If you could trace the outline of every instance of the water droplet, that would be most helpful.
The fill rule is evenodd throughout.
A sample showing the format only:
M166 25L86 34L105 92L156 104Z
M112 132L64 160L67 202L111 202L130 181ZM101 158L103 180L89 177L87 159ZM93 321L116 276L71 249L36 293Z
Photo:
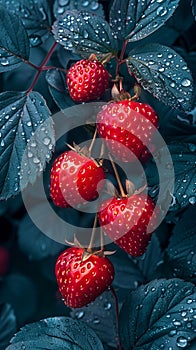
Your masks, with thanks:
M89 35L87 31L85 29L83 33L84 38L88 38Z
M58 2L60 6L65 6L69 4L69 0L59 0Z
M173 89L175 87L175 83L173 82L171 82L170 85Z
M82 2L82 6L86 7L89 6L89 1L87 0Z
M172 323L176 326L181 326L181 322L179 321L175 321Z
M34 142L32 142L31 144L31 148L32 146L33 148L37 146L38 145Z
M99 324L100 322L100 321L96 316L93 321L94 324Z
M44 145L49 145L51 141L49 137L45 137L43 141Z
M32 124L31 121L28 121L27 123L27 127L28 125L29 127L33 125Z
M3 57L4 58L1 58L0 62L2 66L6 66L9 65L9 60L7 58Z
M32 45L33 47L36 46L40 45L42 43L41 38L37 36L38 37L33 36L29 38L30 40L31 47Z
M191 81L188 79L183 79L181 83L183 87L189 87L191 85Z
M85 313L84 311L79 311L75 313L75 317L78 319L80 319L84 317Z
M40 162L39 158L38 157L34 157L33 160L34 165L35 164L39 164Z
M29 150L27 154L28 158L32 158L33 157L33 153L30 151Z
M169 336L171 336L171 337L175 335L176 335L177 331L176 330L172 330L169 332Z
M187 346L188 342L186 338L182 336L181 336L177 338L177 340L176 344L178 347L185 348Z
M90 6L91 10L95 11L96 10L99 8L99 3L96 1L92 1L91 5Z
M110 310L112 306L113 305L109 302L108 302L104 304L104 309L106 310Z
M0 147L4 147L5 143L4 144L4 140L2 140L0 145L2 146Z
M159 7L157 10L157 15L162 16L166 15L168 11L167 10L167 9L163 7Z
M196 197L194 196L193 196L189 198L189 203L193 205L196 203Z

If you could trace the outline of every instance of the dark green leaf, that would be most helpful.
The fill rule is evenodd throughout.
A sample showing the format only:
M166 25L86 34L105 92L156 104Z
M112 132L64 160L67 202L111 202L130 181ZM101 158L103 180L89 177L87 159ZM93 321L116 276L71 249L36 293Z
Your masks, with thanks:
M27 350L45 349L52 350L71 350L103 350L101 342L93 330L89 328L86 324L80 321L76 321L70 318L66 317L56 317L44 319L38 322L27 325L20 330L12 340L12 344L6 348L9 350L20 350L24 348Z
M192 12L195 19L196 21L196 4L195 0L191 0Z
M91 53L96 53L99 57L109 53L113 53L117 51L117 41L116 41L109 25L103 18L93 14L89 12L72 10L66 12L53 24L53 33L56 41L67 49L71 50L75 53L80 55L84 57L89 57Z
M123 0L125 1L114 0L110 13L110 24L116 36L122 39L127 39L130 41L137 41L142 39L148 36L159 28L170 18L177 7L180 0L166 0L158 1L150 0L146 1L132 0Z
M21 64L22 60L27 60L29 57L29 40L27 34L23 25L21 21L17 16L13 14L8 12L3 6L0 6L0 30L1 34L0 39L0 72L8 71L18 67Z
M115 269L115 273L114 284L117 287L127 289L135 289L138 285L149 282L153 277L158 265L159 265L162 260L162 254L159 242L155 234L154 234L145 254L141 257L137 259L134 258L120 250L110 257Z
M96 0L89 0L85 1L77 0L71 1L63 0L65 1L59 0L55 0L53 9L55 17L57 18L65 12L65 11L70 10L76 9L77 10L82 10L92 12L99 15L104 15L102 5Z
M142 85L142 87L152 94L157 98L167 105L169 105L173 108L181 109L186 111L191 109L193 101L193 86L192 77L186 63L182 57L171 48L157 44L150 44L142 47L138 47L130 52L127 62L128 67L131 75L133 73L138 82Z
M196 145L187 143L173 143L168 146L172 158L173 164L169 164L165 163L166 170L165 175L162 173L164 181L163 180L162 186L165 187L165 196L169 196L169 185L170 181L168 169L174 167L175 177L175 181L174 194L171 193L172 199L170 210L177 210L185 207L196 202L196 170L195 163ZM149 187L149 192L152 197L157 194L158 190L159 190L158 175L156 171L156 166L153 160L152 160L146 164L146 173L148 181ZM165 149L158 149L154 154L155 158L163 160L162 155ZM161 170L164 172L164 169Z
M27 276L17 273L13 273L6 276L3 281L0 282L0 303L7 303L11 304L14 310L16 317L17 322L17 326L20 326L24 324L28 321L35 315L38 310L38 292L36 289L35 285L31 279Z
M53 70L48 71L46 75L46 79L49 85L49 90L52 96L58 107L62 110L69 107L73 106L74 104L73 100L70 98L67 87L66 80L66 73L63 71L57 69L53 69Z
M31 45L34 46L40 45L45 38L45 37L49 35L53 19L52 16L52 8L50 0L28 0L30 1L22 0L14 0L16 1L8 0L0 0L0 4L2 4L8 10L16 15L21 19L28 33ZM20 38L16 30L16 35Z
M173 268L176 276L192 282L196 282L196 219L195 212L196 206L190 206L185 212L182 217L177 223L173 231L168 247L167 252L169 259L169 261Z
M115 340L117 336L117 328L116 321L115 306L114 299L112 293L108 291L106 291L99 296L96 300L85 307L77 309L72 309L71 317L75 319L81 320L89 325L96 333L99 337L103 343L106 343L114 347L117 345ZM107 327L109 323L110 327Z
M5 303L0 305L0 349L3 350L5 349L9 342L11 337L13 336L16 331L17 328L16 323L16 318L13 310L10 304Z
M25 254L32 260L40 260L50 256L56 255L62 251L64 246L54 240L53 240L40 231L33 223L27 213L20 222L18 232L18 243L21 251ZM48 236L49 234L50 228L53 224L53 222L50 222L50 216L47 220L48 228Z
M159 280L155 280L145 285L130 293L121 310L120 317L120 336L123 350L152 350L165 349L165 350L182 348L188 348L192 340L196 339L195 328L196 330L196 320L194 316L196 311L196 289L194 285L183 281L179 279L172 279L168 280L163 279Z
M1 114L0 123L0 171L0 198L2 199L15 195L25 188L28 183L33 183L45 166L46 162L50 159L52 150L55 142L53 126L53 122L50 117L50 113L42 96L36 92L32 92L28 94L25 92L5 92L0 95L0 110Z

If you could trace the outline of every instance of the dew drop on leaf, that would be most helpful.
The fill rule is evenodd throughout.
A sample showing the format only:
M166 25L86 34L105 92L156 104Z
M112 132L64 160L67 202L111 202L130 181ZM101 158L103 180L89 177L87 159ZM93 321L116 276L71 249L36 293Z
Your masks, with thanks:
M49 145L51 141L49 137L45 137L43 140L44 145Z
M191 85L191 81L188 79L183 79L181 83L183 87L189 87Z
M167 10L167 9L163 7L159 7L157 10L157 15L162 16L166 15L168 11Z
M84 317L85 313L84 311L79 311L75 313L75 317L78 319L80 319Z
M189 203L193 205L196 203L196 197L194 196L193 196L189 198Z
M94 324L99 324L100 322L100 321L96 316L93 321Z
M67 6L68 5L70 1L68 0L59 0L59 5L62 6Z
M187 346L188 342L186 338L182 336L178 337L177 340L176 345L181 348L185 348Z
M104 309L106 310L110 310L112 306L113 305L109 302L108 302L104 304Z
M2 66L6 66L9 65L9 60L6 58L4 57L0 59L0 63Z

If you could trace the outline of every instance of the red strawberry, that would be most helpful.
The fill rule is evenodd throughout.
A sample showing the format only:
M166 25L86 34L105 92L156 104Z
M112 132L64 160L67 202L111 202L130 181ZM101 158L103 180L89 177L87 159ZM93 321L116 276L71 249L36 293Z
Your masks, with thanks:
M8 272L10 260L10 254L9 250L5 247L4 246L0 246L0 276L2 276L6 274Z
M85 102L98 99L105 91L108 87L109 83L109 78L110 76L108 72L101 63L97 60L84 59L77 62L68 70L66 78L67 82L67 86L71 97L74 101L79 102Z
M98 190L97 192L98 183L100 190L103 186L103 181L99 185L99 182L105 179L105 174L103 168L99 166L91 159L74 151L70 150L65 152L58 157L55 161L52 167L50 175L50 194L54 204L60 207L64 207L75 206L79 204L85 204L85 201L91 201L95 199L98 195Z
M83 260L84 248L72 247L65 250L58 258L56 263L55 272L58 284L59 289L66 305L73 308L78 308L84 306L93 301L101 294L110 286L114 278L114 269L112 264L108 258L92 254L87 255Z
M143 193L135 194L128 198L118 198L114 197L106 200L101 204L98 215L100 226L102 226L105 233L119 246L125 251L129 254L136 257L137 256L143 255L151 238L152 233L147 233L147 228L152 215L155 208L155 204L151 198ZM155 226L157 215L156 217L156 213L153 218L152 223L150 223L150 227L153 231L154 224Z
M146 148L151 142L155 129L153 126L158 127L158 118L154 110L149 105L128 100L125 100L117 102L112 102L104 106L97 116L97 129L101 138L103 138L111 153L121 160L127 162L132 162L136 160L134 155L138 158L142 157L143 152L146 152Z

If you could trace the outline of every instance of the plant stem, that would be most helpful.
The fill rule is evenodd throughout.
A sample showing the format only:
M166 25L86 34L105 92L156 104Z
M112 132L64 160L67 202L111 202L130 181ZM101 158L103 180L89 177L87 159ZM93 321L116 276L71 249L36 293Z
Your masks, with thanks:
M124 57L124 56L128 42L128 40L125 40L123 45L119 59L117 59L116 75L116 77L119 76L119 72L121 64L125 62Z
M95 132L94 133L93 138L89 147L89 153L91 154L93 146L94 146L95 141L97 134L97 128L95 128Z
M87 250L89 253L92 253L92 250L94 242L95 235L97 223L97 212L94 219L94 220L92 232L90 242L88 247Z
M112 165L116 178L120 191L121 196L124 198L126 197L126 195L123 188L118 172L115 164L110 154L108 154L108 156Z
M103 230L101 226L100 231L100 247L101 251L104 251L104 239Z
M117 331L119 328L119 314L118 301L116 293L113 287L111 285L110 289L114 299L115 305L116 320L117 326ZM123 349L120 343L119 337L117 335L116 342L117 340L118 350L123 350Z
M46 56L43 61L39 67L36 66L38 70L37 74L36 74L34 79L32 83L27 92L29 94L34 88L43 70L46 70L46 65L54 51L57 45L57 42L54 42ZM33 64L34 68L36 67Z

